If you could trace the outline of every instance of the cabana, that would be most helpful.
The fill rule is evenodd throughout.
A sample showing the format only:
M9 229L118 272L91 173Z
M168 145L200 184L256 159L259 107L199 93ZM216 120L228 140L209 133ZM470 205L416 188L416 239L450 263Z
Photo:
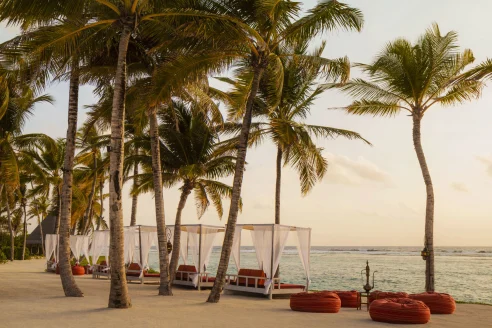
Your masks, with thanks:
M268 295L271 300L273 295L282 294L291 294L308 291L310 274L310 251L311 229L289 226L273 224L244 224L236 226L233 242L232 255L239 273L235 275L226 275L226 284L223 290L230 291L247 292ZM282 283L280 277L274 277L279 265L282 254L287 242L290 233L296 234L298 252L306 275L306 286ZM241 268L240 261L241 233L244 229L250 231L259 267L259 270L254 270Z
M105 277L109 279L111 273L108 259L109 247L109 241L110 239L109 230L98 230L93 232L92 238L92 242L90 250L92 261L92 278L98 278ZM105 260L100 263L97 263L100 256L105 256Z
M150 281L159 282L160 273L148 273L147 271L149 267L149 256L152 246L158 248L157 228L154 226L146 226L138 225L138 226L124 227L124 257L125 261L128 265L127 272L127 281L144 283L145 280ZM170 227L165 227L173 230Z
M178 285L194 287L201 291L201 288L212 287L216 278L210 277L206 269L210 260L214 242L218 234L225 231L224 227L199 224L193 225L181 225L180 252L180 258L183 264L179 265L173 284ZM191 256L193 265L187 265L188 249L191 249Z
M47 265L47 271L55 272L58 263L59 257L59 235L55 234L45 234L45 242ZM73 254L78 264L78 262L81 256L85 256L89 264L90 262L89 251L89 247L90 237L83 235L70 235L70 247Z
M46 234L45 237L45 254L47 262L47 271L54 272L56 271L56 269L59 257L58 242L58 235L56 234Z

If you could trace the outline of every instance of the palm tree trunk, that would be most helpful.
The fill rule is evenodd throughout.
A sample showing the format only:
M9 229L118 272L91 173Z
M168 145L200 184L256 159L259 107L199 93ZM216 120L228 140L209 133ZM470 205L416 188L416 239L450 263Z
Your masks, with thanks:
M90 193L88 197L88 204L84 217L84 225L83 229L81 233L86 234L90 225L91 216L89 215L93 212L92 211L93 200L95 193L97 178L97 160L95 152L93 155L93 162L94 176L92 184Z
M151 108L149 111L150 135L151 141L152 169L153 175L154 193L158 242L158 247L160 267L160 280L159 295L172 296L172 291L170 285L168 260L167 245L167 239L165 223L164 202L163 196L162 173L160 155L160 150L158 130L158 126L156 108Z
M39 228L40 226L41 242L41 246L42 254L40 255L44 256L45 255L44 244L44 235L43 231L42 222L40 215L38 213L37 218Z
M427 199L426 204L425 227L425 246L429 250L429 255L426 260L426 282L425 287L427 292L433 292L435 288L434 281L434 252L433 237L434 215L434 195L433 186L429 170L426 161L421 142L421 122L422 116L418 113L413 114L413 138L414 146L419 162L426 187Z
M57 210L57 217L55 222L54 233L55 234L59 234L60 230L61 216L61 209L62 203L60 186L58 185L56 189L56 194L58 207ZM68 145L68 140L67 142L67 147ZM66 153L65 156L67 156Z
M280 224L280 211L281 197L280 199L281 193L281 180L282 162L282 158L283 152L279 145L277 149L276 170L276 180L275 201L275 224Z
M135 226L136 224L137 207L138 203L138 195L134 194L132 197L132 204L131 217L130 226ZM133 171L134 177L133 182L134 186L137 186L138 182L137 176L139 173L138 165L136 163L134 166L134 173ZM137 156L139 154L138 149L135 152Z
M10 260L14 262L15 252L15 244L14 233L12 223L8 193L7 188L5 188L6 205L7 215L8 227L10 235Z
M40 229L41 241L41 245L42 253L43 257L45 255L44 240L44 236L42 224L43 218L42 220L39 214L39 211L36 197L34 195L34 200L37 216L38 225ZM33 184L31 180L31 187L33 190ZM1 195L1 190L0 193Z
M184 209L187 199L191 192L192 187L185 184L182 189L180 199L177 210L175 221L174 232L173 249L170 264L170 277L171 285L175 278L177 266L179 261L180 243L181 232L180 228L181 226L181 222L182 210Z
M68 124L66 143L66 150L64 159L63 178L62 190L60 194L60 186L57 186L59 202L58 214L59 246L59 258L60 276L65 296L70 297L83 297L83 293L78 287L72 274L70 259L71 252L70 249L70 234L71 218L72 196L73 171L75 151L75 142L77 127L78 104L79 90L79 75L78 60L74 59L71 73L69 91Z
M132 28L125 23L120 37L118 53L117 67L115 76L111 123L110 178L109 188L110 196L109 210L110 232L110 254L111 278L110 291L108 305L109 308L131 308L131 300L128 292L124 259L124 243L123 222L122 199L122 187L124 148L125 93L126 93L126 62L128 46Z
M265 64L258 62L255 67L251 90L246 105L246 111L243 120L239 140L234 179L229 214L218 269L215 282L208 298L207 302L216 303L220 300L220 296L225 282L225 277L227 270L230 257L238 214L242 183L245 163L249 136L250 129L252 118L252 111L254 100L258 91L261 77L265 69Z
M101 178L99 187L100 197L100 210L99 219L97 223L97 227L96 230L100 230L101 220L102 222L103 216L104 206L103 191L104 185L103 178Z
M25 260L26 245L27 239L27 213L26 208L25 199L23 199L23 203L22 205L24 214L23 231L23 243L22 256L22 260Z

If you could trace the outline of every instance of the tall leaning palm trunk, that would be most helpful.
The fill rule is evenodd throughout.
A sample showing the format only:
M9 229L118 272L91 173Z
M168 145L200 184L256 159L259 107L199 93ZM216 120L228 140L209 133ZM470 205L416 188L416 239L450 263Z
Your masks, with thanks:
M62 199L61 195L62 193L62 189L59 185L57 186L56 187L56 192L57 210L57 215L54 228L54 234L59 234L60 232L60 228L62 213L61 214Z
M128 46L132 30L132 23L125 22L120 37L116 72L115 77L111 121L111 141L109 191L110 193L109 213L110 223L110 255L111 277L110 291L108 305L109 308L127 308L131 307L131 301L128 292L124 259L124 241L123 222L122 199L124 144L125 95L126 83L126 62Z
M15 252L15 244L14 233L13 229L12 222L10 207L8 193L7 188L5 188L5 192L6 206L7 216L8 226L10 237L10 260L14 262Z
M283 152L280 146L277 147L276 169L276 179L275 200L275 224L280 224L280 218L281 198L281 182L282 164L282 160Z
M138 203L138 196L139 195L135 194L132 197L132 204L131 215L130 226L135 226L136 224L137 209ZM134 174L133 182L135 188L138 184L138 177L139 171L138 164L135 164L133 168L133 176ZM138 156L139 153L137 148L136 152L134 153Z
M413 143L420 166L425 184L426 188L426 196L425 229L425 245L429 253L429 255L426 260L426 274L425 289L428 291L435 291L434 276L434 249L433 238L434 216L434 193L432 181L425 157L421 142L421 122L422 116L420 110L416 110L413 114Z
M25 260L26 247L27 239L27 215L25 199L21 200L23 201L22 205L23 211L24 220L23 225L23 241L22 256L22 260Z
M182 212L186 204L186 202L192 190L193 186L189 186L185 184L182 189L176 215L174 229L173 248L169 267L170 273L170 277L171 285L173 281L174 281L179 260L180 245L181 241L180 242L181 234L181 220Z
M87 234L92 219L93 205L93 201L96 189L97 179L97 159L95 151L93 154L93 165L94 175L89 196L88 197L88 203L84 216L84 225L81 234Z
M70 297L83 297L83 293L78 287L72 274L70 259L70 230L71 218L72 196L73 172L78 111L79 83L79 70L76 58L73 62L70 80L68 118L68 125L66 141L66 149L64 161L63 176L63 182L60 196L60 186L57 187L59 200L58 216L59 218L59 258L60 276L65 296Z
M101 222L103 217L104 205L104 198L103 194L104 184L103 178L102 176L99 185L100 208L99 219L97 222L96 230L100 230Z
M160 280L159 295L172 296L172 291L170 285L171 281L169 276L168 255L167 251L161 251L167 249L167 239L165 223L164 204L163 194L162 173L160 156L159 135L156 108L154 107L149 110L150 134L151 142L152 167L154 188L154 193L157 231L160 268Z
M267 59L260 57L254 65L254 73L250 92L247 99L246 108L239 137L238 149L232 193L228 219L216 279L214 283L213 288L208 298L207 302L216 303L220 300L220 295L223 289L225 282L225 277L227 270L230 257L239 209L242 183L250 130L252 119L252 111L255 97L257 95L261 79L266 67Z

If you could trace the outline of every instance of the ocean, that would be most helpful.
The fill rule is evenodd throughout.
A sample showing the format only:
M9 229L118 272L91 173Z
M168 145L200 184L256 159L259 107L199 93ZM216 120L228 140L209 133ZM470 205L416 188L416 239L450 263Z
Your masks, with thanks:
M416 293L424 291L425 278L425 264L420 255L421 248L415 247L347 247L313 246L311 250L311 275L310 290L361 290L366 278L362 281L361 270L365 269L367 259L371 269L371 284L372 282L372 272L376 271L375 276L375 290L392 291L404 291L410 293ZM487 303L492 305L492 247L436 247L435 272L436 291L449 293L458 301ZM280 275L283 282L305 284L304 270L299 258L296 247L286 246L280 264ZM241 248L241 268L257 268L258 266L253 247L246 246ZM220 247L214 247L207 271L215 275L220 255ZM157 254L154 250L149 257L150 266L158 270ZM237 272L234 264L231 259L228 272L233 273Z

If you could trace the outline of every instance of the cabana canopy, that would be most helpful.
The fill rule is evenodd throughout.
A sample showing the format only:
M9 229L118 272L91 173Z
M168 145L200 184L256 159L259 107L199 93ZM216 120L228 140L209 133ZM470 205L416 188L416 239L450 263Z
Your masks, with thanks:
M310 278L310 255L311 229L291 226L272 224L237 224L233 244L232 255L239 272L241 267L240 258L241 234L244 229L250 231L257 258L259 269L264 271L266 275L266 279L263 293L272 295L275 286L272 285L273 277L279 266L282 254L285 248L288 236L291 232L296 235L298 252L305 272L307 285L305 289L308 290ZM227 287L234 287L231 283Z

